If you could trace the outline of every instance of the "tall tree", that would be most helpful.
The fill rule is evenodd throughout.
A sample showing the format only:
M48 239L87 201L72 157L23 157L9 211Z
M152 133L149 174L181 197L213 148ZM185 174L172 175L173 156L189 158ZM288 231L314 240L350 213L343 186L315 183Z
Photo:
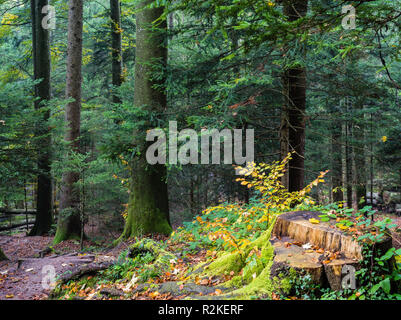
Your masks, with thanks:
M351 121L346 121L345 128L346 145L345 150L345 156L346 170L345 179L347 199L346 198L348 208L352 208L352 198L353 194L352 185L352 148L351 144L352 134L352 126ZM348 101L347 104L347 111L349 111L348 106Z
M82 67L82 42L83 20L83 0L69 0L68 29L67 64L66 89L66 98L74 100L66 105L65 116L65 120L67 127L65 137L65 141L69 144L71 151L76 153L80 152L80 127L81 105ZM80 239L81 233L80 204L80 193L77 184L80 178L80 172L68 171L63 174L60 199L60 210L56 235L54 239L54 244L69 239Z
M332 195L333 202L338 202L343 201L343 179L342 150L341 140L342 136L342 126L339 120L334 120L331 127L331 173Z
M301 61L296 66L286 69L283 74L284 104L282 116L281 133L281 155L283 159L289 152L294 152L292 158L288 165L287 175L283 178L283 182L290 192L300 190L304 187L304 165L305 143L305 120L306 98L306 70ZM307 12L308 0L284 0L284 13L288 18L288 22L293 22L305 16ZM301 45L301 55L304 55L305 53Z
M37 208L37 213L34 228L30 231L30 235L43 235L50 231L51 226L53 222L52 211L52 185L50 169L51 145L51 135L49 131L48 121L50 114L49 108L40 112L41 116L37 124L36 130L38 154L38 165L37 192L36 196ZM50 74L51 70L49 29L42 25L42 21L47 13L42 13L42 8L48 5L48 0L31 0L32 39L34 74L34 80L41 81L35 85L35 109L46 108L45 103L50 100L51 96Z
M166 111L167 105L166 95L164 91L165 78L154 74L167 65L167 21L163 17L164 7L148 7L152 0L146 0L139 3L137 8L136 23L137 30L136 43L134 105L147 111L162 113ZM168 234L172 231L169 219L169 209L166 179L166 165L148 165L145 156L148 144L146 143L142 133L151 127L149 121L142 130L134 132L135 144L139 152L136 159L132 163L132 175L130 185L130 196L128 208L128 215L121 239L145 233L159 233ZM156 26L154 21L158 21Z
M354 162L355 170L353 170L354 178L355 194L354 201L354 208L363 208L366 204L367 180L367 168L365 154L366 154L365 149L366 144L365 135L365 128L366 126L364 117L362 101L358 101L356 105L357 111L359 111L358 117L353 121L355 122L353 127L354 135L354 145L353 150Z
M123 79L123 69L122 46L122 36L121 21L121 17L120 0L110 0L111 33L112 37L112 74L113 96L113 103L121 103L119 96L114 92L117 87L121 86Z

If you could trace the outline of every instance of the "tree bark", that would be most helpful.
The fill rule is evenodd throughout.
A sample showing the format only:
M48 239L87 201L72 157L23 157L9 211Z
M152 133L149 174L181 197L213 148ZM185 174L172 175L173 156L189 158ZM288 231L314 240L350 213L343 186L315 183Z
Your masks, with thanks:
M288 177L284 176L283 181L288 184L288 190L291 192L303 189L304 185L304 164L305 142L305 120L306 98L306 69L302 66L286 69L283 74L284 101L283 118L281 128L281 155L283 159L286 155L284 152L294 152L288 166ZM308 0L288 0L284 2L284 13L290 22L295 21L305 16L307 12ZM287 147L282 145L287 143Z
M112 47L112 74L113 96L113 103L121 103L121 99L115 92L116 88L120 87L123 82L123 69L122 46L122 38L121 19L120 0L110 0L110 9L111 25Z
M353 153L355 166L354 174L355 188L355 203L354 207L357 209L363 208L366 204L367 180L367 168L365 156L365 128L364 115L362 114L355 123L353 127L354 135L354 149ZM358 106L359 111L363 110L363 106Z
M352 150L351 145L352 131L352 127L348 120L345 126L346 136L345 158L346 162L346 182L347 202L347 206L348 208L352 208L352 193L353 195L352 188Z
M47 109L41 112L41 117L37 123L35 135L39 138L37 143L38 153L38 169L36 203L37 201L37 214L35 224L29 235L42 235L49 232L53 222L52 211L52 192L51 169L50 159L51 157L51 136L48 124L48 120L50 116L50 110ZM51 99L51 91L50 78L51 66L50 51L49 30L42 27L42 21L46 14L42 14L42 8L48 4L48 0L31 0L32 34L33 54L34 76L34 80L41 80L35 87L35 109L38 110L42 108L46 108L45 103Z
M335 119L331 129L332 133L331 134L332 140L331 149L332 165L331 179L332 185L332 201L337 203L344 200L342 188L343 188L343 182L342 151L341 141L342 133L342 127L340 122Z
M166 166L158 164L150 166L147 162L145 156L148 144L142 138L141 132L137 130L134 134L135 144L140 152L132 163L132 176L130 186L130 196L128 208L128 216L121 239L148 233L156 233L169 234L172 230L170 225L168 197L166 178ZM164 86L165 79L155 80L154 75L157 66L157 71L166 66L167 62L167 23L165 19L158 22L157 27L152 23L161 17L164 7L148 8L143 8L151 2L151 0L144 0L138 6L138 11L136 17L137 31L135 75L134 105L148 111L163 113L167 107L167 102ZM151 129L150 121L146 126Z
M69 143L70 148L72 152L80 152L80 120L81 108L82 60L82 40L83 18L83 0L69 0L68 33L67 64L66 95L67 99L74 99L74 101L68 103L66 107L65 118L67 126L65 137L65 141ZM76 185L80 178L80 173L70 171L63 174L60 199L60 208L57 231L54 240L54 244L69 239L80 239L81 230L80 211L80 194L79 189Z

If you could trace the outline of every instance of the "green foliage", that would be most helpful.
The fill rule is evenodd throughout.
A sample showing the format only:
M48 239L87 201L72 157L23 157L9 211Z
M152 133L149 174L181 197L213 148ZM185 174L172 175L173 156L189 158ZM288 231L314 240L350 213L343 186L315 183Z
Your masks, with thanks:
M133 258L127 258L128 251L123 251L119 256L118 261L112 266L114 267L108 269L101 274L104 279L113 282L123 279L130 279L134 273L138 275L142 283L146 281L150 278L155 278L159 276L162 272L162 270L158 270L146 268L146 265L150 264L154 261L155 257L152 253L148 251L143 253L139 254Z

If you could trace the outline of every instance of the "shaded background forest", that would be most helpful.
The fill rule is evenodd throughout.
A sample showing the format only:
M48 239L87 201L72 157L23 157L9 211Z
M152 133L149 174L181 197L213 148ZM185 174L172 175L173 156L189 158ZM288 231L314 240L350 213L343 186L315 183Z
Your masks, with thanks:
M228 1L206 1L196 3L190 0L175 1L168 6L168 55L167 66L159 72L165 74L168 111L151 120L162 128L168 120L177 120L180 128L255 128L255 162L270 162L283 157L283 127L287 127L288 101L286 70L306 69L305 142L304 165L305 185L314 179L321 171L330 170L328 183L320 185L313 196L321 203L345 200L348 206L361 206L371 190L379 194L390 190L395 198L401 190L401 151L400 72L399 1L309 1L308 16L297 25L284 23L280 15L282 2L266 2L261 10L259 1L243 1L236 5ZM121 23L118 27L122 45L120 84L113 76L113 36L116 27L111 20L110 3L119 1L84 1L82 81L82 99L80 153L67 157L68 148L64 140L64 121L68 9L66 1L49 1L56 9L57 25L50 33L51 71L51 99L44 108L34 108L34 78L30 2L26 1L0 0L0 207L11 209L36 209L37 176L41 173L38 162L43 134L38 135L38 127L47 129L45 136L51 139L51 165L54 208L53 215L57 217L62 173L72 169L79 171L80 203L86 222L86 232L108 229L118 236L124 225L122 216L127 209L129 176L127 164L133 157L133 133L145 116L132 107L134 96L134 73L136 45L135 1L121 0ZM248 201L254 195L234 181L236 177L231 165L188 165L168 167L168 185L171 219L174 226L190 219L208 206L221 202ZM351 2L357 9L357 29L343 29L341 7ZM394 210L399 198L392 203L386 210ZM49 112L48 122L42 122L44 112Z

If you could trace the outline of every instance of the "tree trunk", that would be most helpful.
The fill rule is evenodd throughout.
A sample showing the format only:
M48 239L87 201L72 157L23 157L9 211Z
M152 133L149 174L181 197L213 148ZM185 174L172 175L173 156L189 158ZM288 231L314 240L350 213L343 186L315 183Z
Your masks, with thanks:
M42 117L38 122L36 128L36 136L39 137L37 146L38 148L38 169L37 204L37 212L35 224L29 235L42 235L49 232L53 222L52 211L52 187L50 161L51 153L51 136L48 127L48 121L50 114L50 110L44 110ZM48 0L31 0L32 34L33 53L34 75L35 80L42 80L35 87L35 109L44 108L43 104L50 100L51 96L50 74L51 70L49 30L42 27L42 21L46 14L42 14L42 8L48 4Z
M65 141L69 143L72 152L80 152L80 124L81 102L81 90L82 76L81 72L82 64L82 39L83 17L83 0L69 0L68 35L67 64L66 99L74 99L74 101L67 104L65 113L67 128L65 136ZM80 239L81 230L80 213L79 207L80 199L79 189L76 185L80 177L80 172L70 172L63 173L60 200L60 208L57 231L55 236L54 243L58 243L68 239Z
M170 234L172 230L170 226L168 196L166 180L166 165L148 165L145 156L148 143L144 143L141 133L137 130L134 134L135 144L140 152L134 160L132 166L132 176L130 186L130 197L128 207L128 216L121 239L148 233L155 233ZM165 112L167 103L166 95L160 87L164 87L165 80L154 80L155 64L158 64L157 68L159 71L160 63L165 67L167 62L167 50L166 41L167 21L163 20L159 21L157 27L152 23L160 18L164 11L164 7L150 8L142 8L153 1L145 0L140 3L136 17L137 31L135 75L134 105L150 111ZM146 125L151 129L150 122Z
M111 29L112 41L112 74L113 96L113 103L121 103L121 99L119 97L115 92L116 88L120 87L123 81L123 70L122 47L122 36L121 21L120 0L110 0Z
M355 208L359 209L363 208L366 204L367 178L367 169L365 155L365 130L364 115L362 114L355 123L353 131L354 131L354 153L353 151L355 166L354 174L355 188ZM363 106L359 106L358 110L363 110Z
M347 202L347 206L348 208L352 208L352 159L352 154L351 141L352 133L351 129L352 127L351 125L348 121L345 126L346 136L346 146L345 150L346 168L346 182Z
M331 181L332 183L332 202L339 202L344 200L342 188L343 188L343 179L342 174L343 176L342 159L342 148L341 144L342 128L341 123L335 119L332 128L332 145L331 143L332 151L331 149L332 163Z
M0 261L7 260L7 258L3 252L1 248L0 249Z
M305 142L305 119L306 97L306 69L302 66L288 69L284 71L283 78L284 95L285 99L283 117L283 121L288 122L284 125L282 122L281 130L286 132L282 132L281 142L285 143L287 139L288 147L281 146L281 152L288 151L290 152L295 151L292 156L292 160L289 161L288 172L288 190L291 192L301 190L304 186L304 164ZM307 12L308 0L289 0L284 2L284 13L288 18L289 21L295 21L305 16ZM281 155L283 159L287 155L282 153Z

